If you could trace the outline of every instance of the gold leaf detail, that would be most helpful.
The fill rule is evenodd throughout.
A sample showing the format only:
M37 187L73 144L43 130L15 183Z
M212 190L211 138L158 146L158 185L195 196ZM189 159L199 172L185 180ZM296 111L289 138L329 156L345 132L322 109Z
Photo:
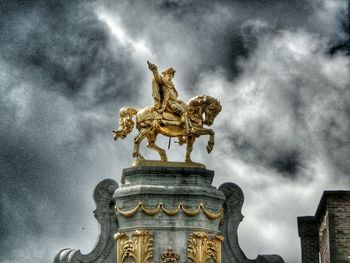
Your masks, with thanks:
M183 206L183 203L180 203L180 205L184 213L188 216L193 216L197 215L200 211L201 207L200 204L195 210L187 209Z
M124 233L118 233L114 236L117 241L117 263L123 263L127 257L131 257L134 259L134 263L150 263L149 259L150 260L153 256L153 239L151 235L148 231L144 230L137 230L131 235L131 239Z
M155 208L146 208L143 203L144 202L139 202L136 207L126 211L123 210L117 206L115 208L118 213L123 216L129 218L135 215L140 209L147 215L153 216L160 212L161 209L166 215L170 216L174 216L180 212L181 209L187 216L191 216L192 217L197 215L202 211L203 213L208 219L213 220L220 218L223 218L224 213L224 209L222 208L219 210L215 212L210 211L204 207L204 206L201 202L197 208L193 209L185 208L183 202L180 202L176 208L172 210L173 209L166 208L163 203L159 203Z
M188 244L188 257L192 263L204 263L211 258L217 263L221 263L221 242L223 241L223 237L219 235L214 235L210 238L206 232L194 232L189 235Z
M115 206L115 208L117 212L125 217L129 218L135 215L141 206L143 206L143 203L141 202L139 202L137 206L134 208L130 210L126 211L121 210L118 206Z
M177 208L173 210L167 209L165 208L163 204L161 204L162 211L167 215L170 216L174 216L179 212L181 207L181 202L177 207Z
M144 207L144 206L143 202L141 208L146 215L152 215L152 216L157 214L160 210L161 206L161 203L159 204L158 205L156 208L148 208Z
M205 208L203 204L200 204L200 206L203 212L206 216L208 218L213 220L218 218L222 217L224 213L224 209L222 207L219 211L215 212L212 212L206 209Z

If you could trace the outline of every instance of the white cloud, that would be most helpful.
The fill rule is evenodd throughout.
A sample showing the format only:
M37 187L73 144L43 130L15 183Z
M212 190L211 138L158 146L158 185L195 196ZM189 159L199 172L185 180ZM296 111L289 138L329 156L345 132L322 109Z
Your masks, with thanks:
M242 248L250 258L254 258L257 254L278 253L285 258L286 262L299 262L299 238L297 234L296 216L313 215L323 190L331 188L344 188L343 181L336 180L333 174L337 169L329 160L328 148L324 144L324 138L320 138L323 129L330 129L326 121L334 119L339 125L331 136L343 138L350 124L343 113L345 104L349 105L350 101L346 101L350 96L347 90L350 83L349 58L341 55L329 56L326 52L325 40L322 36L302 30L290 31L284 30L259 39L257 48L248 59L241 59L242 74L232 82L226 80L223 71L203 73L198 83L202 93L216 95L223 103L223 109L214 127L220 139L216 145L222 159L219 166L216 161L210 161L210 166L222 180L235 182L242 187L246 197L243 213L246 217L240 227L239 231ZM279 157L285 151L297 151L301 159L295 175L282 175L271 162ZM231 136L237 136L235 146L248 141L252 148L242 151L234 146ZM261 151L262 156L257 155L257 151Z
M126 48L129 46L131 46L133 50L132 54L136 59L141 60L155 60L154 53L147 45L143 39L136 40L127 34L127 31L123 27L118 16L109 14L106 10L100 9L96 13L98 18L106 24L110 30L113 36Z

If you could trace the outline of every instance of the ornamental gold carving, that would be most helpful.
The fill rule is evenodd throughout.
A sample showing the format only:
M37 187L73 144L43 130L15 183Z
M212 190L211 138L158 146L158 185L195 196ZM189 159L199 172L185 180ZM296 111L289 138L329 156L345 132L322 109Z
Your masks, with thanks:
M178 263L178 261L180 257L177 253L172 250L172 248L168 248L168 250L164 252L161 256L162 263Z
M211 237L205 232L195 232L190 234L188 241L188 257L190 260L190 262L197 263L204 263L211 258L215 263L221 263L221 243L224 238L220 235L212 235Z
M116 211L121 215L125 217L129 218L133 216L141 209L146 215L150 215L151 216L155 215L161 211L165 213L166 215L170 216L174 216L180 212L181 211L188 216L194 216L198 215L201 211L208 219L213 220L220 218L222 218L224 213L224 209L222 208L219 210L215 212L210 211L204 207L204 206L201 202L196 209L189 209L184 206L183 202L180 202L176 208L174 209L169 209L165 207L163 203L159 203L155 208L146 208L143 203L144 202L139 202L136 207L126 211L121 209L117 206L115 206Z
M129 257L133 258L133 263L150 263L150 259L152 258L153 254L153 239L151 235L148 231L144 230L137 230L132 234L130 240L127 234L118 232L114 237L117 242L117 263L123 263L125 259Z
M134 145L133 156L137 161L144 160L139 150L141 142L146 138L148 141L147 147L157 152L160 157L160 161L167 162L167 156L165 150L156 145L156 139L159 134L169 137L169 147L171 137L177 138L180 145L187 144L185 162L192 163L190 156L192 151L195 140L200 136L205 135L210 135L206 149L209 154L214 146L214 130L203 127L212 125L216 117L220 112L222 108L219 100L207 95L202 95L194 97L187 102L182 101L178 97L178 93L172 80L175 75L175 70L172 68L165 69L160 75L156 65L148 62L148 69L151 71L153 76L152 85L152 96L154 101L152 106L146 107L139 109L128 107L123 107L119 113L119 126L118 130L113 130L115 141L119 138L124 139L133 129L135 125L139 132L134 139ZM132 120L134 115L136 120Z

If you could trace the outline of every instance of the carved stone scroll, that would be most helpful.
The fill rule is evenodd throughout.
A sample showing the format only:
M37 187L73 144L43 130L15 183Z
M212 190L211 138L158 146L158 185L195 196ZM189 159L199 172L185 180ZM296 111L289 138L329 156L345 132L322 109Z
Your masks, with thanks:
M115 261L113 254L115 254L110 252L114 247L113 235L118 229L118 223L112 220L114 213L112 196L114 192L118 187L117 182L111 179L105 179L98 184L94 190L93 197L96 204L96 208L94 211L94 215L98 222L99 223L100 233L96 246L90 253L85 255L81 254L80 250L67 248L59 250L54 259L54 263L90 263L100 262L107 263Z
M284 260L278 255L258 255L257 259L252 260L248 259L242 250L239 245L237 232L239 224L244 218L241 212L242 206L244 201L244 197L243 192L239 186L233 183L223 183L219 188L224 194L226 198L224 205L224 217L223 224L219 228L224 237L222 259L222 263L284 263Z

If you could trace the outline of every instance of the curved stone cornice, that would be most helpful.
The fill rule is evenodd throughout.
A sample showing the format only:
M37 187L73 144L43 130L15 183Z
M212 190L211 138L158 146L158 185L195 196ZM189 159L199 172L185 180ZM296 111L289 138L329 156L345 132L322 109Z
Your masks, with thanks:
M278 255L260 255L254 260L248 259L242 250L239 245L237 231L238 227L240 223L244 218L241 212L244 200L244 196L243 192L239 186L233 183L224 183L218 188L225 194L226 200L224 203L225 214L224 215L223 224L219 227L220 231L224 237L223 245L222 258L222 263L284 263L284 260Z

